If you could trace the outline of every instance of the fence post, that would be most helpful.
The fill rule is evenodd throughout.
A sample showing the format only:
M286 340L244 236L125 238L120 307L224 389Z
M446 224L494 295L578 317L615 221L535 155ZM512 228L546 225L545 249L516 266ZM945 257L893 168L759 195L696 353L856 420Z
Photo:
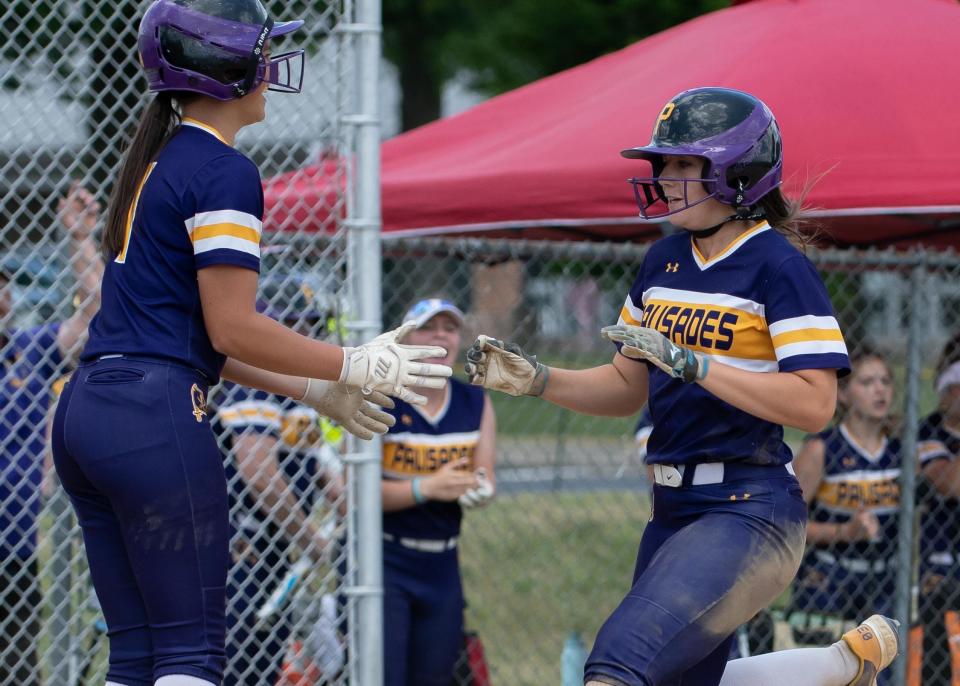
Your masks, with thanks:
M352 202L348 203L348 272L352 281L351 290L359 316L353 327L361 340L370 340L381 330L382 266L380 186L379 64L381 54L381 0L356 0L354 24L341 28L354 34L356 74L356 112L344 120L355 127L356 166ZM351 576L354 582L346 591L353 600L357 619L355 672L351 670L351 683L360 686L379 686L383 683L382 514L380 489L381 473L381 441L373 440L359 444L356 456L352 456L356 513L356 565Z
M920 365L924 310L923 304L924 292L923 283L926 277L925 253L921 253L910 275L906 364L906 391L904 401L904 425L902 439L900 486L900 519L898 537L896 599L896 614L901 623L900 630L901 646L906 647L911 620L915 592L914 565L916 472L917 458L917 441L919 418L919 398ZM907 661L904 654L892 666L894 671L893 682L897 684L905 683Z

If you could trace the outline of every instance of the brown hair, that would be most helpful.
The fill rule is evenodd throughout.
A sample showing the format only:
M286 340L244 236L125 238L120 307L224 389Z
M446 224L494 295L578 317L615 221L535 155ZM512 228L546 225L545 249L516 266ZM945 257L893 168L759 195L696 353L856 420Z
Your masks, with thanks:
M816 242L819 236L819 228L816 222L810 219L802 217L803 206L804 200L809 190L809 186L802 191L800 199L794 200L786 197L779 186L764 196L758 201L757 206L772 227L787 238L796 247L803 253Z
M156 158L181 123L181 117L173 101L177 94L173 92L159 92L142 115L133 138L124 154L119 173L109 200L107 217L101 243L101 247L106 260L122 251L129 208L133 202L139 185L149 166Z

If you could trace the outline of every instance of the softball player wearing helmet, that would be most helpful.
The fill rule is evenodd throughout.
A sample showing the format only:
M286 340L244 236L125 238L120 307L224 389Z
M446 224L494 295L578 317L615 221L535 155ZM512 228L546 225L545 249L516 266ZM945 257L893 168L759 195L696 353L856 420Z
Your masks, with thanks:
M653 424L646 461L654 467L653 514L641 541L632 589L600 630L585 669L587 684L619 686L749 684L869 684L894 657L898 648L895 626L877 614L833 646L726 661L734 629L781 594L795 574L803 552L806 510L781 425L819 432L834 414L838 374L849 371L846 349L825 289L814 267L784 234L794 239L792 208L779 189L782 159L779 129L769 109L752 95L724 88L698 88L678 94L659 113L650 145L623 151L625 157L649 161L653 175L631 179L644 217L666 217L685 230L656 242L648 251L616 325L601 332L618 347L611 364L584 370L550 369L512 344L481 336L467 354L472 382L516 395L539 395L569 409L594 415L632 415L649 401Z
M259 174L253 163L231 146L239 129L264 119L266 89L299 92L299 83L289 78L302 64L302 50L270 58L268 41L297 29L303 22L274 23L257 0L156 0L147 8L139 30L139 52L154 98L147 109L123 161L110 204L103 243L108 260L101 290L101 310L92 322L81 365L63 391L55 415L53 450L56 467L83 529L92 578L108 624L110 640L108 682L125 686L219 684L223 676L225 587L229 557L228 503L223 463L206 414L206 391L220 377L300 401L368 436L386 431L392 419L366 399L390 403L385 393L418 399L407 387L443 385L450 368L415 361L446 353L433 347L403 347L395 341L405 330L391 332L357 348L342 348L301 336L255 310L263 198Z
M463 509L487 505L494 496L495 418L491 402L483 390L451 378L445 389L429 391L430 403L421 409L400 401L391 412L398 421L383 438L383 521L385 686L449 686L463 643L463 616L464 602L457 548ZM409 336L416 342L444 346L451 351L443 361L452 362L459 348L463 314L453 303L436 297L415 303L404 317L418 326Z

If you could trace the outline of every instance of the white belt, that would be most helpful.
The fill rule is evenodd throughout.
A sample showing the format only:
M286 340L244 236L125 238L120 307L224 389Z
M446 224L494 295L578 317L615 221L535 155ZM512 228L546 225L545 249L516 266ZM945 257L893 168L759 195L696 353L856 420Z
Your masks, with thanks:
M723 483L724 479L725 465L722 461L712 463L699 463L694 466L695 471L690 484L694 486ZM684 472L687 466L682 464L677 465L659 464L653 464L654 480L658 485L676 488L682 485ZM796 475L791 462L784 466L789 474Z
M951 552L947 551L937 552L929 554L926 561L931 564L947 566L954 564L955 558Z
M398 538L391 534L387 533L383 533L383 540L391 542L396 542L404 547L422 552L439 553L454 549L457 545L458 537L455 536L448 539L418 539L403 537Z
M826 564L837 565L846 570L855 573L861 574L870 573L881 573L887 570L887 561L883 559L871 560L856 558L838 557L827 551L817 550L815 554L817 559Z
M721 461L713 463L701 463L696 465L691 485L701 485L723 483L724 465ZM671 487L681 487L686 465L654 464L654 480L659 485Z

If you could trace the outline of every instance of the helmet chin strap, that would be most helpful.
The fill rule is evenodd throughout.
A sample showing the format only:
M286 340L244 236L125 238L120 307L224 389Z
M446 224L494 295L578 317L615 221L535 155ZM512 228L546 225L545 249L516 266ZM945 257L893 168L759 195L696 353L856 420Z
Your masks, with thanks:
M760 220L765 218L764 213L758 208L741 207L736 209L738 210L715 225L704 229L684 229L695 238L701 239L710 237L717 233L726 223L733 221L743 221Z
M738 180L738 192L732 204L734 209L734 213L730 215L717 224L708 228L695 230L689 229L684 229L695 238L707 238L715 234L727 223L733 221L747 221L765 219L764 211L757 206L751 207L741 205L744 198L744 185L742 180Z

